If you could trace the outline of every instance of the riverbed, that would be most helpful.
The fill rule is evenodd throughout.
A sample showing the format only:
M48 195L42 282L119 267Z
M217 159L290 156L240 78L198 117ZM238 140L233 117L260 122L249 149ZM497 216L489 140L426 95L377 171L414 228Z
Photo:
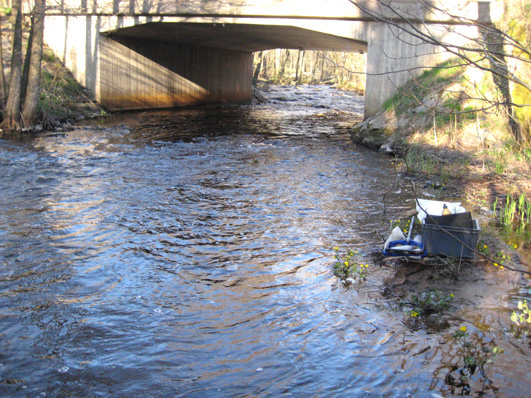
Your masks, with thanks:
M448 384L448 376L460 363L458 342L451 336L464 325L479 345L495 344L506 351L485 367L488 383L477 374L470 383L470 396L527 397L531 384L527 374L531 365L529 339L515 334L509 317L518 300L531 298L528 282L498 270L463 270L472 282L444 280L445 287L459 297L453 316L435 328L409 319L406 303L425 266L386 260L379 255L391 221L415 208L413 192L390 157L352 144L347 127L363 117L363 97L324 86L272 87L264 104L123 113L108 119L22 141L0 140L0 249L0 396L138 397L310 397L448 397L463 391ZM367 268L367 279L344 283L333 274L334 248L358 250Z

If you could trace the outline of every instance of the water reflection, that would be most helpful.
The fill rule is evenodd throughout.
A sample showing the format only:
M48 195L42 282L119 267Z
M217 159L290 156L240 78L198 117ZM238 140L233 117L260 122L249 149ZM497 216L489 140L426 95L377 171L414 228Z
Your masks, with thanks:
M386 157L354 146L342 128L349 118L359 117L360 104L327 88L309 88L302 94L283 92L284 99L259 107L230 107L123 115L105 128L86 126L61 135L45 134L28 143L0 142L2 205L0 213L1 274L0 289L2 395L23 396L301 396L431 397L445 392L444 378L434 376L455 348L446 335L451 331L410 330L404 323L404 314L381 293L396 270L368 256L381 244L382 229L393 216L412 206L412 197ZM372 263L370 278L358 285L346 287L332 275L333 246L358 248ZM519 369L511 368L509 356L491 376L502 393L512 396L526 390L528 360L518 351ZM510 340L501 335L496 343L508 347Z

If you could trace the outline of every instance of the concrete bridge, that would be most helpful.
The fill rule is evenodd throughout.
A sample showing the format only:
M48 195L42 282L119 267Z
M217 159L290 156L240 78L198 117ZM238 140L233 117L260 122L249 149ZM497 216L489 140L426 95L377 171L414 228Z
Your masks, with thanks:
M395 90L423 68L447 57L440 50L413 37L404 37L395 26L376 21L348 0L95 0L63 0L48 10L45 22L45 41L72 72L75 78L89 90L102 105L112 110L162 108L214 103L245 103L251 101L251 89L253 52L277 48L336 51L358 51L367 53L367 68L365 117L372 115ZM457 44L463 41L463 31L476 28L466 25L458 25L445 13L430 13L415 0L390 1L421 29L428 29L441 37L454 36L451 42ZM469 19L478 20L478 2L446 0L444 6L465 9ZM371 10L378 7L374 0L364 0L363 5Z

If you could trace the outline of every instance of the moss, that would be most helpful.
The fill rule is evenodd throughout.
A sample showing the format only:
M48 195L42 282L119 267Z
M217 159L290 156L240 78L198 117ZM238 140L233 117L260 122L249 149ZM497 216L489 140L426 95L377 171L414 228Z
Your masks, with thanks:
M439 89L442 90L454 82L459 81L464 70L457 60L449 60L439 65L435 68L426 70L418 77L411 80L402 87L398 89L394 96L384 102L382 109L386 111L394 110L398 116L409 111L413 108L418 106L420 101L427 95ZM455 108L456 99L452 100L448 99L448 108Z

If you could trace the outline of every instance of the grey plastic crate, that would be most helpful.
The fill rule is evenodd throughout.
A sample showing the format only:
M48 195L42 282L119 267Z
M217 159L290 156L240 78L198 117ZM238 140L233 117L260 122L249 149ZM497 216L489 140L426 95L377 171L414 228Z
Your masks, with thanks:
M474 252L460 243L442 230L435 224L423 224L422 243L429 254L441 254L454 257L475 258ZM473 224L473 228L464 228L445 226L441 227L459 239L472 249L476 248L480 227L477 220L472 220Z

